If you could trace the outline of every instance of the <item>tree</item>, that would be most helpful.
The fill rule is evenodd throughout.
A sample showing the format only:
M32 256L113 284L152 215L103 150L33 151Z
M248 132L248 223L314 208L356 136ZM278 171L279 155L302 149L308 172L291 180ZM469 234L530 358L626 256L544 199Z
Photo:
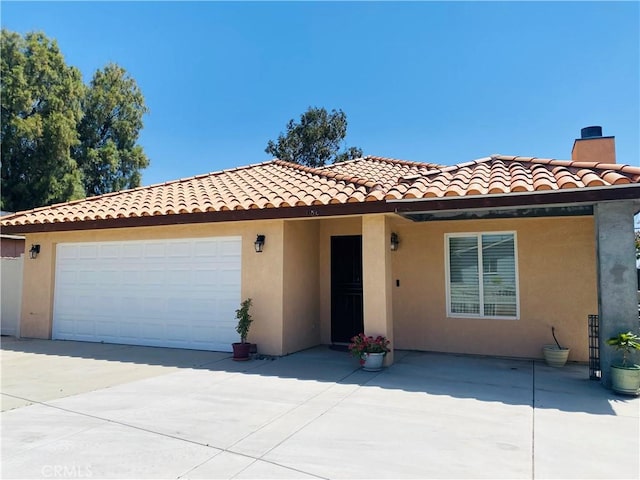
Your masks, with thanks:
M3 210L16 211L82 197L83 191L80 172L69 150L78 143L77 124L82 116L81 101L84 91L80 73L76 68L67 66L56 42L50 40L42 33L29 33L23 38L18 34L2 29L0 49L1 65L1 104L0 153L2 157L1 177L2 181L1 206Z
M67 66L55 40L50 40L42 33L29 33L24 36L2 29L1 46L1 118L0 137L2 162L1 173L2 184L1 205L2 210L18 211L84 197L87 193L93 195L139 186L141 181L140 170L148 166L149 160L136 142L143 126L142 117L148 111L142 94L135 81L119 66L110 64L95 73L89 86L83 85L80 73L76 68Z
M129 76L123 68L115 64L109 64L103 70L99 70L95 73L82 103L84 115L78 127L80 142L73 150L73 155L79 166L83 175L84 189L88 195L96 195L139 186L141 179L140 170L148 167L149 161L141 146L136 144L143 123L142 118L147 111L142 93L134 79Z
M322 108L309 107L307 111L301 115L300 122L296 123L293 119L288 122L286 134L280 134L276 142L269 140L265 152L270 154L279 159L297 163L312 167L322 167L329 161L341 161L362 156L362 150L356 147L351 147L342 153L338 153L341 145L346 135L347 123L346 115L340 110L333 110L329 113L326 109Z
M354 159L363 157L363 150L357 147L350 147L343 152L337 155L335 159L334 158L334 163L336 163Z

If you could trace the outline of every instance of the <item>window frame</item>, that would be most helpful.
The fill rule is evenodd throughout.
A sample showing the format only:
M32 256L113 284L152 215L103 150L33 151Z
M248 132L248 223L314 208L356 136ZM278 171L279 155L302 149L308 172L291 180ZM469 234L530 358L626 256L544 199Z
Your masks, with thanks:
M445 272L446 302L447 318L467 318L480 319L503 320L520 320L520 306L518 246L517 231L477 231L475 232L464 232L446 233L444 240ZM482 237L486 235L512 235L514 243L514 264L516 308L516 316L490 315L484 315L484 277L481 248L482 242ZM480 255L478 259L479 298L480 302L479 314L465 313L456 313L452 312L451 303L451 281L450 258L450 238L466 238L475 237L477 243L480 248Z

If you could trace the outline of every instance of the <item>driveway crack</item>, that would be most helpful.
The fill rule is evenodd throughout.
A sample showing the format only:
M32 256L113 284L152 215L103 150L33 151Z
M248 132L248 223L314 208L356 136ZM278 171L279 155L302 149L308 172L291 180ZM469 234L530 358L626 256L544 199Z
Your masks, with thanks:
M304 423L295 430L270 448L252 462L231 478L235 478L259 460L281 466L280 464L266 460L264 457L308 426L332 410L366 385L374 378L380 374L378 373L370 378L365 382L359 385L346 395L326 408L320 413ZM230 448L234 446L263 429L300 408L310 401L324 394L360 370L361 369L354 369L348 374L337 380L333 384L309 398L305 402L290 409L266 423L254 431L232 444ZM291 467L285 467L317 478L327 479L326 478L310 472L298 470Z

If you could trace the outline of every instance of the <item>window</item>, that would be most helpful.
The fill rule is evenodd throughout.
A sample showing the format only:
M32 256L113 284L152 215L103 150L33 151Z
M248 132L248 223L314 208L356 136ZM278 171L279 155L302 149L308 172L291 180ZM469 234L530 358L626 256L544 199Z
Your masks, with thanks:
M448 315L454 317L505 318L516 319L519 315L516 244L516 233L499 232L476 234L451 234L446 236L447 276L447 305Z

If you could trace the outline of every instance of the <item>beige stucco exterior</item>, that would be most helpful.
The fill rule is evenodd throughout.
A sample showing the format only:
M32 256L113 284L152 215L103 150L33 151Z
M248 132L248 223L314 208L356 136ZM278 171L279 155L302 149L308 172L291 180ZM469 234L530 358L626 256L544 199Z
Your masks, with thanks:
M70 242L84 242L192 238L223 236L242 236L242 280L241 297L253 299L252 314L255 320L250 329L249 340L259 344L262 353L278 355L283 352L283 290L284 280L283 250L284 224L282 220L148 227L95 230L33 234L27 236L27 242L41 244L41 250L38 259L25 259L23 297L21 323L21 335L25 337L42 338L51 338L53 313L56 244ZM256 254L253 246L257 234L264 234L266 238L264 252Z
M541 345L553 342L550 327L555 326L559 339L572 349L570 360L584 361L588 359L586 315L598 312L593 217L573 217L413 222L392 214L298 220L269 220L28 234L26 244L37 243L42 246L38 259L25 261L21 332L26 337L47 338L51 337L56 244L63 242L111 241L222 236L242 236L242 298L252 297L254 321L248 339L258 344L260 353L282 355L331 341L331 237L335 235L363 235L363 292L366 334L387 334L395 348L447 352L526 357L541 357ZM445 234L456 232L487 232L492 231L516 231L520 301L520 319L514 320L446 318ZM266 236L264 252L255 254L253 244L258 233ZM397 232L401 247L393 253L389 248L390 232Z
M559 217L546 218L451 221L416 223L398 222L394 227L402 242L398 251L392 254L393 279L400 281L400 287L393 287L393 315L396 348L434 351L522 357L541 357L540 347L544 344L552 344L551 326L555 326L560 342L571 348L571 361L588 361L588 342L587 315L597 313L597 292L593 217ZM520 304L520 318L515 320L464 318L447 318L446 304L445 249L445 234L457 232L489 232L494 231L516 231Z
M319 269L319 222L310 220L296 220L284 222L284 243L283 272L284 278L283 299L283 355L321 344L320 322Z
M392 307L391 274L391 264L390 237L391 231L389 217L382 215L373 215L362 218L363 262L363 290L364 324L365 332L369 335L375 336L382 335L387 337L394 346L394 328ZM385 358L385 364L393 363L393 350Z

